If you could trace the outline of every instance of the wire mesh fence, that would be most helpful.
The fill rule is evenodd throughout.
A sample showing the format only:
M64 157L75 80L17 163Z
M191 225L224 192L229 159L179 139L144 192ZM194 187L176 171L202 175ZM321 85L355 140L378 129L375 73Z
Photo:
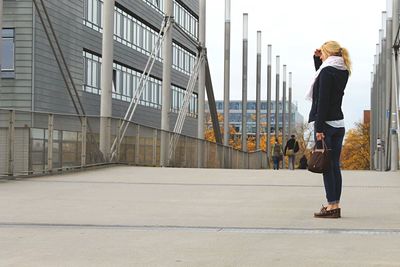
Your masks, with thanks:
M80 116L68 114L50 114L50 113L0 109L0 176L15 176L41 174L88 167L88 166L108 164L104 159L99 149L100 116ZM245 152L211 142L179 134L175 147L171 147L172 151L168 160L168 167L192 168L202 167L207 168L256 169L267 168L267 154L261 151L250 153ZM120 140L112 163L117 163L131 165L160 167L161 137L162 130L133 123L129 123L125 136ZM113 118L111 124L113 141L117 137L123 119ZM176 134L168 131L169 140Z

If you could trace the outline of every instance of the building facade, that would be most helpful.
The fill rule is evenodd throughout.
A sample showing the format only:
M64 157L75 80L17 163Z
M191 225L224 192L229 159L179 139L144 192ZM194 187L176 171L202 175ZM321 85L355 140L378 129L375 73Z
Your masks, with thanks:
M2 39L3 43L3 54L1 75L0 108L61 113L76 113L43 26L32 0L4 0ZM100 110L102 46L103 4L102 0L84 0L58 1L44 0L51 22L84 108L87 115L100 115ZM114 48L112 110L113 117L123 117L135 91L141 75L158 36L163 18L163 0L116 0L115 4L114 17ZM173 31L173 62L171 96L171 109L170 124L173 128L196 58L197 48L177 31ZM151 72L149 81L140 99L133 121L151 127L160 128L161 117L162 56L160 51ZM198 39L198 0L174 0L175 22L193 38ZM192 96L183 133L192 136L197 135L197 87ZM33 128L36 122L32 122Z
M232 100L229 105L229 124L232 125L239 134L242 132L242 101L238 101ZM256 100L248 100L247 105L247 135L255 135L256 131ZM260 121L261 129L261 133L267 133L267 110L268 108L267 101L261 101L261 116ZM302 124L303 124L304 120L303 116L299 113L296 105L292 103L292 112L291 116L292 128L293 129ZM275 108L276 102L271 100L271 111L270 115L271 127L271 133L275 133ZM282 102L279 102L279 131L282 131L282 110ZM217 112L222 115L224 114L223 105L223 101L216 101ZM287 104L286 117L286 122L285 120L286 128L286 134L289 124L289 108ZM212 125L208 123L210 126Z
M52 167L48 166L49 122L48 113L57 114L78 114L72 100L53 51L48 36L40 18L41 13L36 10L33 0L3 0L2 35L2 54L0 88L0 176L13 166L14 172L22 171L27 172L43 171L47 169L81 165L82 143L82 122L76 117L55 115L52 143L53 150ZM43 0L53 29L86 115L93 116L100 116L102 46L103 0L71 0L65 1ZM139 82L140 78L159 35L163 19L163 0L116 0L114 10L114 31L112 114L115 119L124 117ZM170 131L173 129L197 55L197 48L182 33L173 30L173 63L171 81ZM162 55L160 51L157 56L148 82L132 119L135 123L154 128L161 128ZM198 0L174 0L174 20L191 38L198 39L198 12L199 7ZM197 137L198 92L196 87L191 97L188 114L181 134ZM8 110L17 110L12 158L19 159L14 163L10 163L10 154L5 152L10 150L10 141L8 137L9 117ZM88 122L97 136L99 129L98 121L89 118ZM115 122L113 126L113 135L118 126Z

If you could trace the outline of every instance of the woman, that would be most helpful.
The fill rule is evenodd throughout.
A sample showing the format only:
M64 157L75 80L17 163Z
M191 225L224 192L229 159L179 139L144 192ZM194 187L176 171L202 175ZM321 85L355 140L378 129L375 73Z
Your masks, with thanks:
M348 50L342 47L335 41L328 41L322 45L320 49L316 49L314 53L314 61L316 70L317 70L314 81L306 97L313 102L309 116L309 122L314 122L314 130L316 142L324 139L331 153L331 166L329 170L323 174L324 183L328 205L323 207L320 211L314 214L315 217L322 218L341 218L340 200L342 187L342 179L339 162L345 130L344 125L344 117L341 108L344 92L351 70L351 63Z
M273 144L271 154L272 154L273 164L273 169L275 170L279 170L280 161L282 160L282 147L279 143L278 139L275 139L275 144Z

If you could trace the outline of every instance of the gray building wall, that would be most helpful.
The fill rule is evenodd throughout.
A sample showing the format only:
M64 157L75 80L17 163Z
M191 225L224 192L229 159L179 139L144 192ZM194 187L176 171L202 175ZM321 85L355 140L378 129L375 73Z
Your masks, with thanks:
M27 110L31 110L32 96L32 8L33 4L32 0L17 0L19 1L4 0L3 5L3 28L15 28L15 78L9 79L0 79L0 108L11 108Z
M1 92L0 107L25 109L37 111L61 113L76 113L41 22L31 0L5 1L4 16L4 27L10 27L15 28L16 52L16 79L1 79ZM100 33L84 25L84 0L62 1L44 0L53 26L75 84L88 115L100 115L100 96L83 91L84 68L82 52L86 50L101 55L102 42ZM142 0L117 0L116 3L128 10L134 16L145 22L149 26L158 32L163 18L161 14L152 8ZM114 60L122 64L141 72L145 66L149 57L114 40ZM139 105L132 120L138 123L153 127L159 128L161 120L161 110ZM185 89L189 79L188 75L174 69L172 69L172 84ZM129 103L113 99L113 116L118 117L124 116ZM197 119L187 117L183 133L192 136L196 136ZM179 33L174 30L173 39L180 45L187 48L195 53L197 49ZM182 5L192 9L193 13L197 16L198 12L198 0L193 0L177 1ZM162 74L162 64L156 61L151 75L161 80ZM171 113L171 130L174 126L177 114Z

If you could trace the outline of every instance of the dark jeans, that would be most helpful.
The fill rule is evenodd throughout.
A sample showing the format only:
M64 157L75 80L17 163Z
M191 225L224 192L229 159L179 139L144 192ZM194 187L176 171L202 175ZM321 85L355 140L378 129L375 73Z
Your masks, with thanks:
M330 149L331 167L327 172L323 173L324 183L326 193L326 197L329 204L336 204L340 202L341 193L342 189L342 178L340 168L340 156L342 148L342 145L345 133L345 128L336 128L329 125L325 123L323 132L325 136L325 141L327 145L328 149Z
M279 162L280 164L279 156L274 156L272 157L273 161L273 169L275 170L279 170Z

